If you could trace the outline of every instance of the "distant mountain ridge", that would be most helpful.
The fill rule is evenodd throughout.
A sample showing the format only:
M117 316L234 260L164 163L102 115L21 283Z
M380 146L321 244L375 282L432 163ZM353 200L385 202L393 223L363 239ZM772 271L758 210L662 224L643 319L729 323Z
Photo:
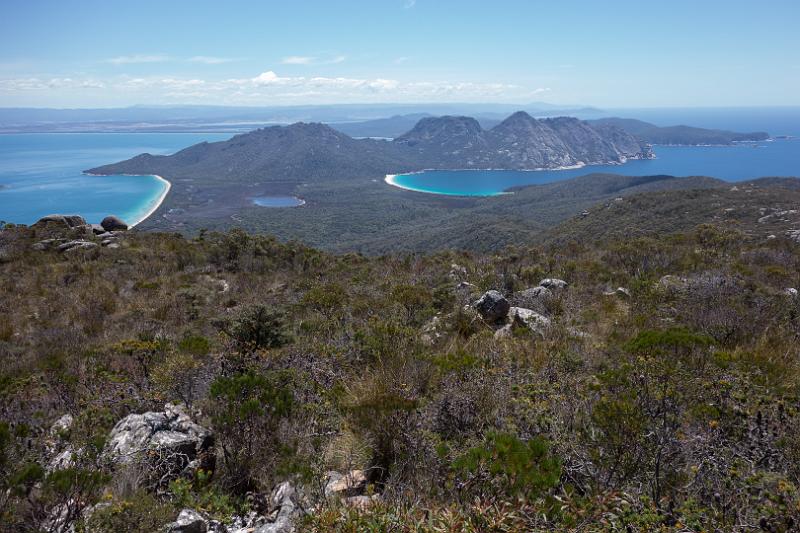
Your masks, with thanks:
M641 120L612 117L587 121L596 127L612 126L622 129L639 140L650 144L663 145L728 145L735 142L756 141L762 141L769 138L769 134L765 132L738 133L733 131L692 127L683 125L662 127Z
M484 130L474 118L448 116L423 118L407 133L392 141L369 139L354 139L326 125L317 123L298 123L287 126L274 126L235 136L226 141L198 144L169 156L140 155L119 163L91 169L94 174L138 173L233 182L261 181L291 183L303 183L329 179L381 177L385 174L433 168L520 169L547 169L588 164L619 164L628 159L652 157L649 147L617 127L606 125L598 128L574 118L536 119L524 112L517 112L490 130Z

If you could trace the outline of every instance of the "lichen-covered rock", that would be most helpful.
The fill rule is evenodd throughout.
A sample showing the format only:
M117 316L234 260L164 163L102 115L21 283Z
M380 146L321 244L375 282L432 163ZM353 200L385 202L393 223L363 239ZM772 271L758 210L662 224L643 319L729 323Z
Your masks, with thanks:
M86 222L84 218L78 215L70 215L52 214L41 218L32 226L36 227L47 226L60 227L67 229L86 225Z
M98 244L94 242L81 240L74 240L63 243L57 246L57 250L63 252L92 249L93 248L97 248Z
M159 461L172 472L179 472L185 469L193 469L202 466L198 461L210 460L210 454L205 454L213 444L213 435L209 430L193 422L181 407L170 404L166 404L163 412L148 412L128 415L117 423L112 430L103 453L105 457L115 463L123 464L136 462L142 459L145 453L157 456Z
M555 278L546 278L541 280L539 285L552 290L557 289L563 289L567 287L568 283L563 280Z
M440 330L442 325L440 316L436 315L422 327L421 332L422 332L421 339L424 344L431 346L435 344L442 336L442 334Z
M47 454L49 459L45 468L46 472L51 472L68 468L75 466L75 459L80 452L75 450L69 441L68 437L74 421L73 417L69 414L65 414L54 422L49 431L45 442Z
M680 290L687 286L688 282L686 278L681 277L673 275L665 275L660 278L656 285L658 289L669 291Z
M526 326L534 332L538 334L543 335L550 326L552 322L548 318L532 310L518 307L511 307L508 313L508 318L511 323L520 323Z
M270 499L271 504L275 510L276 514L274 520L257 528L254 533L294 533L295 529L294 524L295 519L300 515L301 510L296 501L297 495L295 487L292 483L287 481L280 484L274 489Z
M492 322L502 319L507 315L511 306L507 300L502 294L495 290L490 290L483 294L473 305L485 320Z
M196 511L191 509L183 509L180 513L175 522L169 525L167 529L169 533L206 533L208 530L208 523L202 515Z
M102 228L108 231L127 230L129 225L119 218L113 215L109 215L102 220L101 223Z
M602 293L606 296L617 296L623 298L630 298L631 294L629 290L623 287L619 287L615 290Z
M365 491L367 484L367 480L366 476L362 470L354 470L344 474L334 471L328 473L324 492L327 497L341 496L348 497L361 495Z
M381 497L379 494L374 494L371 496L363 495L359 495L345 498L344 501L345 505L352 507L359 510L363 510L367 509L376 503L380 501Z
M552 291L548 288L543 286L537 286L520 291L514 294L512 298L513 303L520 307L531 309L543 314L547 313L548 307L554 296Z

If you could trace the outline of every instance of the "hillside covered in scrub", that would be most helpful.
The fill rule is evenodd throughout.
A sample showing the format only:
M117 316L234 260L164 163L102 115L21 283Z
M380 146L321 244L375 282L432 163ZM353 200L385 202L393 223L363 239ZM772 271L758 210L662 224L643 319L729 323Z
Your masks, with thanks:
M653 192L593 206L539 246L513 246L491 254L445 251L424 255L335 255L237 230L186 237L177 234L115 231L103 246L77 220L59 219L31 227L6 226L0 233L0 528L4 531L152 532L425 531L793 531L800 523L800 247L788 230L795 214L775 209L750 220L766 199L758 194L714 189L719 204L697 226L634 228L649 219L635 205L666 206L676 192ZM630 233L592 236L602 221L626 220ZM725 223L728 209L742 209L746 228Z

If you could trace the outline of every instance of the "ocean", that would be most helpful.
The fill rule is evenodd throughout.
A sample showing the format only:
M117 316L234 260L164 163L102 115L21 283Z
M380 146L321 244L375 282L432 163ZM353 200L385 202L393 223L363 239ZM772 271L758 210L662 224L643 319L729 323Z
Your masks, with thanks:
M109 214L115 214L130 224L139 223L163 195L166 184L154 176L89 176L81 173L86 169L126 159L145 152L153 154L170 154L195 143L229 138L232 134L151 133L117 134L113 133L60 133L56 134L0 134L0 221L27 224L31 224L43 216L54 213L82 215L89 223L97 223Z
M42 134L0 134L0 221L29 224L50 213L80 214L90 222L98 222L108 214L115 214L131 224L139 222L151 211L163 194L166 184L154 176L88 176L81 173L86 169L126 159L145 152L153 154L170 154L196 143L231 138L231 133L46 133ZM630 161L620 166L594 166L568 170L523 172L513 171L435 171L394 177L395 185L425 192L460 195L493 195L515 186L551 182L596 172L642 175L668 174L678 176L705 175L732 181L738 181L765 176L800 176L800 139L793 138L723 147L655 146L656 160ZM738 109L612 110L606 114L649 120L660 125L684 124L741 131L766 131L774 136L789 135L800 136L800 108L742 108Z

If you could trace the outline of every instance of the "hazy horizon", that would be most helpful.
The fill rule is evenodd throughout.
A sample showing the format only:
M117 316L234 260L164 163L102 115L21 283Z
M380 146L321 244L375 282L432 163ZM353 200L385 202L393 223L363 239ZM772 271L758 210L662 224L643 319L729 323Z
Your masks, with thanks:
M715 0L699 4L683 0L663 5L645 5L629 0L606 3L576 1L554 4L513 0L500 2L411 0L328 2L313 0L297 10L296 5L247 1L227 3L175 1L165 4L149 0L128 4L89 1L74 4L52 0L7 4L0 26L0 107L97 108L167 105L280 106L358 104L506 103L609 108L646 108L799 106L800 85L800 36L795 27L800 7L795 1L781 0L762 5Z

